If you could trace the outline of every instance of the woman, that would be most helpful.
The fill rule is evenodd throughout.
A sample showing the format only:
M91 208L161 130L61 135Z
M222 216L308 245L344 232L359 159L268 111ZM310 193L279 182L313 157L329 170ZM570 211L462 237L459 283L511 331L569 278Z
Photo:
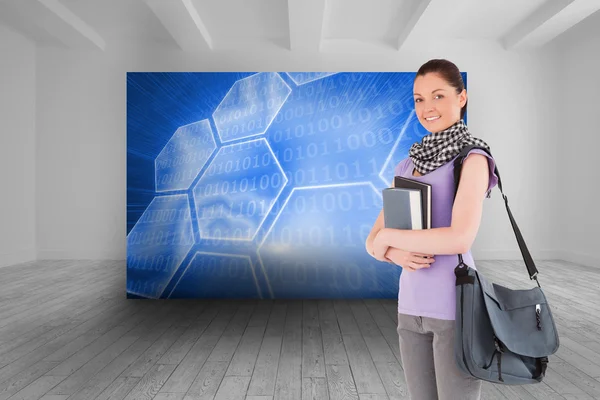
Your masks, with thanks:
M490 149L486 142L471 135L463 120L467 104L467 95L460 72L454 63L441 59L427 61L418 71L414 81L415 111L419 121L429 133L418 143L413 143L408 156L396 166L394 175L432 184L432 228L424 230L401 230L383 228L383 210L376 221L366 241L367 252L378 260L402 266L398 299L398 332L401 357L409 394L412 400L455 399L468 400L480 398L481 381L465 374L458 369L454 359L455 287L454 269L458 263L458 253L462 254L465 263L476 270L470 250L479 228L484 198L497 183L497 177L494 173L495 160L480 149L472 150L464 160L458 190L454 199L453 161L463 147L472 143Z

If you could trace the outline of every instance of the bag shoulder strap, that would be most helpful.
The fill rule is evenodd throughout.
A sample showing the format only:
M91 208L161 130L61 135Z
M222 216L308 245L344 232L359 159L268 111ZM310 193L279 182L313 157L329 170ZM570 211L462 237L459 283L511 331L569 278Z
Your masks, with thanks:
M539 287L540 286L537 280L538 271L536 267L513 215L510 209L507 196L503 192L500 175L496 164L494 172L498 178L498 187L500 190L504 199L507 212L514 232L529 275L531 280L535 279ZM487 149L483 147L475 145L464 146L454 162L454 182L455 184L454 199L458 189L463 161L471 150L475 149L479 149L484 151L491 156L491 152ZM459 254L460 263L462 263L462 255Z

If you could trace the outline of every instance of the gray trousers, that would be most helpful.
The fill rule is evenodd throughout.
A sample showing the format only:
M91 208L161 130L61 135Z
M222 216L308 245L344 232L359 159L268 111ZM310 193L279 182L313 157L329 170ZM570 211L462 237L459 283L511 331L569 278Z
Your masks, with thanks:
M415 316L398 313L398 322L397 329L399 340L401 359L409 394L411 400L480 400L482 381L462 372L455 363L454 355L455 321Z

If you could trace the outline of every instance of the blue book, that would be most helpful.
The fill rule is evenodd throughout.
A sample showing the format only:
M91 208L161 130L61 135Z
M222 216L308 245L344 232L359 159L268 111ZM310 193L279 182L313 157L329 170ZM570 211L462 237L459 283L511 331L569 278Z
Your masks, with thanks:
M417 189L411 189L391 187L382 190L383 201L384 223L385 228L413 230L423 229L422 207L421 198L421 191Z

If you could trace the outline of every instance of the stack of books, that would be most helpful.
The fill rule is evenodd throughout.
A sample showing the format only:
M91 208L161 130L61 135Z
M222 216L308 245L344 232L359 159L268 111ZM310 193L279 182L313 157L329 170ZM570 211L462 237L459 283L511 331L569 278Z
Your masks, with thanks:
M394 179L394 187L383 189L384 224L386 228L399 229L431 229L431 186L432 185L401 177L397 175Z

